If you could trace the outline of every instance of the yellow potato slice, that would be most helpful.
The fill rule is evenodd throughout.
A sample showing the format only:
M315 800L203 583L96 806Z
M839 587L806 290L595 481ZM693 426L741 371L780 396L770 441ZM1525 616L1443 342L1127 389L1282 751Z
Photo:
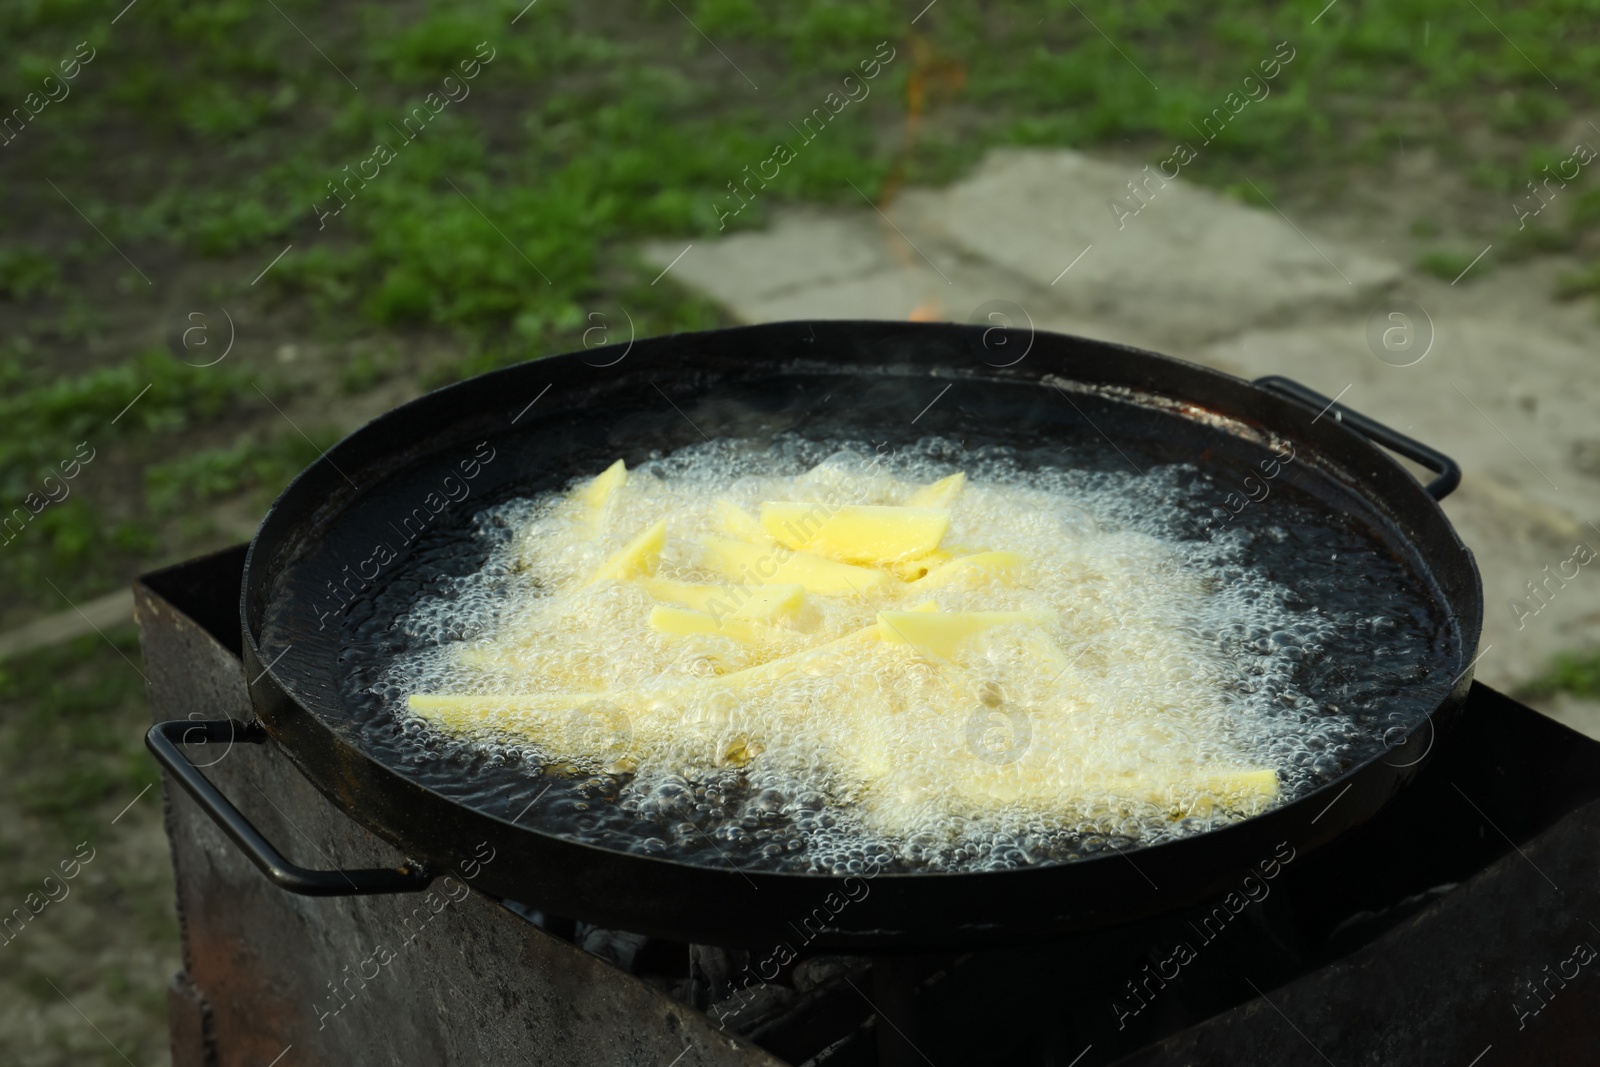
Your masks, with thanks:
M861 646L879 640L876 626L869 626L825 643L751 667L694 683L698 686L710 685L738 687L777 680L797 674L831 677L838 672L842 656L849 656Z
M1091 796L1103 792L1108 798L1166 808L1172 818L1210 814L1216 807L1248 813L1259 811L1278 795L1277 773L1269 769L1187 768L1156 767L1131 775L1089 781L1086 791Z
M660 555L665 542L666 520L660 520L606 560L584 584L592 585L604 580L623 581L634 577L652 575L659 564Z
M666 700L673 697L700 698L719 689L775 680L797 673L824 675L836 668L839 655L879 639L877 627L869 626L822 644L745 669L718 676L666 683L641 689L582 693L559 692L555 693L410 694L407 706L424 717L461 716L476 721L515 715L544 708L573 708L596 702L635 703Z
M685 582L652 577L639 579L639 584L656 600L684 605L719 619L732 616L770 624L792 622L800 616L806 606L804 586L796 584L770 584L751 589L719 584Z
M1269 769L1239 769L1226 771L1211 770L1184 778L1173 779L1175 793L1183 794L1193 792L1197 794L1186 814L1209 814L1213 805L1253 814L1263 809L1279 794L1279 784L1276 772Z
M799 584L787 583L775 583L762 586L750 591L737 590L729 601L736 604L732 611L735 616L769 624L796 618L805 606L805 587ZM708 609L715 612L718 608Z
M1022 642L1023 647L1033 658L1036 665L1043 671L1047 672L1045 678L1055 681L1074 663L1048 634L1041 632L1034 632L1027 635Z
M907 582L915 582L927 576L954 558L951 553L943 549L937 549L927 555L913 560L894 561L884 565L885 569Z
M740 583L751 582L762 584L798 584L808 592L823 595L870 595L884 589L892 579L883 572L839 562L773 545L757 545L728 538L709 536L702 543L701 559L706 567Z
M707 612L657 603L652 610L649 619L650 627L660 632L676 635L709 634L726 637L742 644L751 645L765 643L771 635L763 633L767 628L758 623L729 614L719 616Z
M715 603L730 602L732 591L730 587L718 584L685 582L655 577L645 577L638 580L641 587L655 599L684 605L702 611L712 611Z
M913 493L907 502L911 507L948 508L964 486L966 479L964 472L958 472L919 489Z
M948 585L971 586L997 579L1012 585L1024 567L1024 559L1013 551L987 551L952 559L938 566L916 583L919 589L935 588Z
M1117 814L1129 805L1147 805L1163 809L1171 819L1208 815L1218 808L1251 815L1264 809L1278 795L1277 773L1268 769L1242 768L1150 768L1137 773L1114 775L1090 773L1070 783L1029 758L1025 750L1015 762L994 766L971 766L965 773L949 775L958 793L970 801L985 807L1000 803L1022 803L1039 807L1078 809L1085 817L1096 819Z
M1022 625L1033 627L1049 625L1055 621L1054 613L1043 611L994 611L934 612L914 611L882 611L877 616L880 639L886 643L909 645L922 654L945 660L952 659L962 642L983 631L997 626Z
M923 557L936 550L949 527L950 517L947 510L876 505L846 505L832 509L820 503L786 502L773 501L761 505L761 526L772 538L792 548L848 563L886 563Z
M598 530L603 524L608 504L627 481L628 474L624 460L618 459L606 470L572 492L571 497L579 506L582 520L593 529Z
M836 677L842 662L861 645L878 640L876 627L867 627L818 646L739 671L636 689L593 692L440 694L418 693L407 696L408 709L429 723L454 732L483 731L535 741L573 759L596 752L594 733L597 727L612 735L625 735L629 754L637 752L649 739L680 731L691 721L715 714L722 701L735 700L738 689L798 675ZM760 752L759 738L743 742L747 755Z
M713 516L722 533L735 538L759 544L766 544L770 539L759 522L755 517L728 498L718 498L713 507Z
M458 733L485 733L508 738L518 738L544 745L558 758L584 763L595 763L619 772L637 769L640 757L651 748L659 746L682 718L682 709L653 695L625 693L620 701L614 694L560 694L538 695L486 694L468 697L418 693L407 700L412 711L431 724Z

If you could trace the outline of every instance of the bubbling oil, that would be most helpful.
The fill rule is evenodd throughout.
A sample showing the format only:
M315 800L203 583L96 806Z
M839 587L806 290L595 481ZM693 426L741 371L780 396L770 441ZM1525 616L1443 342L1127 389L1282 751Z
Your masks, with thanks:
M1009 447L970 449L934 437L887 455L861 442L790 438L772 444L721 440L655 457L632 471L599 533L574 518L562 491L506 501L482 511L437 557L471 546L482 565L441 578L428 551L411 564L416 594L387 618L380 610L362 629L390 637L354 649L363 699L397 722L415 761L495 772L507 810L536 795L538 826L590 843L704 863L847 874L884 860L903 870L986 870L1065 860L1197 834L1305 793L1380 748L1384 731L1416 724L1427 708L1396 700L1441 639L1418 595L1397 605L1393 589L1416 584L1368 535L1279 500L1210 537L1194 534L1223 491L1193 467L1174 463L1131 473L1030 462ZM637 581L583 583L610 554L661 517L669 521L657 577L698 582L725 580L704 570L695 545L718 530L714 501L724 497L753 512L770 499L903 505L913 490L959 469L966 473L943 544L1015 552L1025 561L1018 576L918 590L916 581L864 596L807 596L807 625L754 647L718 634L665 634L648 624L655 598ZM932 604L938 611L1035 611L1051 622L984 631L940 663L900 643L851 640L884 610ZM526 718L468 731L443 730L406 709L417 693L515 697ZM1276 794L1242 799L1216 784L1219 776L1270 771ZM810 656L803 669L763 675L753 669L780 656ZM615 695L549 710L572 690ZM1338 579L1353 570L1391 592Z

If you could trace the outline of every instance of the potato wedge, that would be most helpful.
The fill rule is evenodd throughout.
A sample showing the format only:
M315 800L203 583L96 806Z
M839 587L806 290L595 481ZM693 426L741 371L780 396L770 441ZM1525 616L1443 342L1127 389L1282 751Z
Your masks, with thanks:
M1020 625L1037 627L1049 625L1055 621L1054 613L1042 611L995 611L933 612L912 610L879 612L877 617L880 639L886 643L908 645L921 654L944 660L952 659L963 642L979 633L997 626Z
M660 520L635 538L605 561L584 584L592 585L605 580L622 581L635 577L652 575L659 563L660 555L665 543L666 521Z
M798 584L811 593L834 596L855 594L865 596L882 591L893 579L883 572L839 562L776 545L757 545L732 539L712 536L702 542L701 561L705 566L739 583L751 582L759 584Z
M761 505L761 525L769 536L788 547L847 563L860 564L883 564L919 558L936 550L950 525L948 510L877 505L848 505L832 508L820 503L771 501Z

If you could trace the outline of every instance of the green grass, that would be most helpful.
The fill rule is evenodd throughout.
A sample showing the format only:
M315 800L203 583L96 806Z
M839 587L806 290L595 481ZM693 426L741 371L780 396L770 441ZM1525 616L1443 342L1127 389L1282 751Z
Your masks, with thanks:
M1446 0L1342 1L1312 25L1313 7L1240 0L1200 8L1175 0L1143 0L1086 11L1069 0L935 6L912 28L903 4L881 0L759 4L751 0L578 4L557 0L424 0L408 5L219 2L143 1L116 23L84 0L0 7L0 31L16 61L0 78L5 99L23 99L84 41L97 50L62 101L49 104L4 151L61 190L11 176L0 182L13 209L0 218L0 316L26 325L0 347L0 492L18 502L82 440L152 470L129 480L136 502L109 510L81 499L47 509L29 545L0 547L0 580L42 605L57 601L37 575L50 574L70 593L101 587L146 551L170 558L205 538L179 514L241 492L270 493L308 453L287 427L267 419L231 364L195 371L159 353L100 357L101 366L62 374L58 362L121 325L117 307L157 315L169 291L142 283L121 254L163 279L172 264L208 264L205 300L254 308L259 322L295 321L329 344L361 340L365 352L330 365L336 392L356 397L398 374L423 387L580 344L596 315L626 310L637 336L723 324L727 319L633 258L640 239L697 240L718 233L729 185L787 141L797 154L730 227L760 226L787 201L850 203L898 184L952 179L995 144L1108 147L1161 159L1181 140L1199 149L1184 175L1254 202L1299 175L1334 174L1428 147L1484 190L1486 225L1511 257L1571 251L1600 219L1600 192L1577 177L1531 230L1515 231L1505 199L1572 148L1556 138L1600 91L1600 0L1546 0L1474 10ZM792 128L861 64L892 49L869 93L803 146ZM172 444L249 410L232 443L191 453ZM1208 143L1194 128L1230 97L1262 90ZM1421 268L1452 281L1472 258L1449 247L1423 256ZM383 144L393 156L372 175L328 195ZM468 94L432 113L425 102L449 77ZM425 354L374 356L407 337L428 337ZM1493 131L1467 150L1452 118ZM396 129L420 105L430 116L413 139ZM1592 268L1566 286L1571 295L1596 291ZM114 426L109 421L145 383L151 391ZM1271 80L1260 81L1262 63L1291 53ZM906 136L913 99L923 124L914 143ZM495 55L465 78L482 41ZM1417 235L1452 239L1419 218ZM248 281L293 244L257 285Z
M1441 279L1454 282L1458 278L1472 265L1476 257L1474 253L1442 250L1434 250L1423 254L1418 258L1417 265L1420 270ZM1489 268L1481 262L1462 281L1473 280L1489 272Z
M58 647L36 650L0 663L0 701L7 706L6 727L0 734L0 761L6 768L9 801L25 813L43 819L57 839L74 841L103 835L105 802L135 795L160 778L142 745L144 687L136 638L131 628L116 628L104 636L90 635Z
M224 414L246 387L243 379L225 364L202 369L184 364L162 351L149 351L131 360L71 377L28 372L17 357L0 364L0 459L0 492L13 499L38 489L38 480L72 458L78 445L85 445L98 456L99 449L142 434L179 432Z
M1563 299L1572 299L1577 297L1600 294L1600 263L1594 263L1579 271L1564 275L1558 285L1557 296Z
M122 583L157 549L159 540L150 520L159 516L127 500L113 472L148 463L190 431L238 410L245 397L255 397L244 377L225 364L204 368L191 367L158 350L72 376L26 367L27 356L16 351L0 361L0 498L6 502L0 520L10 520L0 537L0 583L12 597L8 609L30 600L42 610L66 610L62 596L75 600ZM106 506L110 495L119 497L116 507Z
M46 255L31 247L19 246L0 249L0 297L20 302L38 295L55 292L59 287L60 275L58 266Z
M1514 47L1474 10L1440 0L1338 5L1317 22L1297 7L1240 1L1201 9L1172 0L1106 6L1093 30L1068 0L932 10L911 38L903 5L877 0L758 6L753 0L704 0L683 6L692 23L763 75L758 94L667 3L651 3L626 34L599 30L581 7L548 0L513 29L516 0L387 7L282 5L330 57L324 63L272 8L227 1L200 11L172 0L145 0L136 18L89 35L104 44L79 90L33 137L68 141L110 121L130 121L158 143L183 142L193 154L147 196L115 199L104 186L76 190L113 239L173 241L185 255L271 254L295 237L296 250L270 276L274 294L388 330L427 325L464 333L474 347L515 338L531 355L570 341L588 308L608 290L618 243L651 235L697 236L715 231L718 196L882 40L898 51L867 99L803 151L737 226L759 225L772 205L793 199L849 200L847 178L871 193L897 163L910 173L946 175L988 144L1167 144L1198 139L1193 127L1284 42L1294 57L1187 172L1220 185L1344 160L1352 143L1383 147L1393 134L1459 152L1432 116L1376 120L1386 100L1402 97L1444 109L1476 99L1507 135L1501 157L1476 161L1501 192L1565 151L1547 142L1570 108L1547 89L1542 69L1576 99L1600 89L1595 3L1549 0L1492 12ZM907 78L918 62L987 116L960 138L928 137L908 159L897 159L882 133L902 125ZM24 47L10 91L17 94L80 29L72 17L24 6L0 18ZM471 84L471 96L445 109L414 142L400 139L394 125L485 39L498 53ZM397 156L320 230L312 206L380 142ZM25 255L0 265L0 283L19 293L55 284L49 269ZM209 140L224 146L214 161L193 150Z
M33 1063L155 1062L166 1046L166 986L179 961L170 864L148 846L159 839L162 809L159 777L141 742L149 720L133 628L123 625L58 647L33 651L0 664L0 770L7 788L0 792L0 888L12 907L21 905L28 893L51 892L43 880L87 844L95 853L65 884L69 892L47 907L4 950L8 962L0 975L0 994L32 1017L27 1033L8 1025L0 1040ZM95 1016L96 1027L116 1042L116 1052L74 1015L59 1018L63 994Z
M1549 253L1563 253L1572 251L1578 245L1579 235L1570 228L1535 225L1530 225L1524 228L1512 231L1505 243L1504 256L1514 262Z
M1517 695L1527 698L1543 698L1563 692L1590 699L1600 699L1600 649L1581 652L1564 653L1555 658L1545 673L1521 687Z
M201 505L245 492L252 492L257 506L263 508L300 471L319 459L323 451L337 441L341 434L332 428L311 428L305 438L293 433L260 441L254 432L246 432L232 446L202 449L176 459L153 464L145 468L145 499L152 514L160 518L200 509Z

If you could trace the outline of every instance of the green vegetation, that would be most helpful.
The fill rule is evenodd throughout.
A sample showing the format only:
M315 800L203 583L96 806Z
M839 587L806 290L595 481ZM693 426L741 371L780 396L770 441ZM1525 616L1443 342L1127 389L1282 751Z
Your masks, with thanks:
M643 237L712 234L727 190L883 40L896 50L868 97L808 145L733 226L760 225L772 205L793 199L846 200L885 183L949 176L991 144L1130 145L1157 150L1182 139L1202 148L1189 176L1245 190L1238 180L1384 157L1398 143L1433 146L1502 200L1570 147L1552 142L1573 101L1600 90L1595 0L1547 0L1483 14L1442 0L1340 4L1322 13L1252 0L1202 8L1172 0L1108 6L1094 15L1098 33L1069 0L933 8L913 31L901 4L878 0L764 6L748 0L655 3L619 22L621 6L545 2L525 12L516 0L425 3L408 9L289 2L274 8L229 0L198 10L173 0L147 0L114 27L84 4L18 5L0 15L0 32L20 45L19 63L0 91L20 98L81 38L99 50L67 99L45 111L9 151L31 153L112 240L138 248L167 247L183 258L247 256L262 265L291 241L295 247L266 278L266 296L364 331L440 328L464 354L509 349L508 359L572 345L590 309L632 282L624 243ZM21 248L0 260L0 288L15 301L46 292L112 251L89 242L70 250ZM1196 127L1273 56L1291 56L1260 98L1207 145ZM136 131L148 149L118 189L93 167L95 136L115 124ZM958 98L981 119L941 125L931 113L916 144L905 143L908 88L924 109ZM1488 115L1501 140L1469 156L1436 114ZM400 124L454 73L464 91L413 137ZM644 334L684 325L665 307L638 324ZM1399 99L1429 106L1412 119L1386 114ZM395 158L354 178L381 143ZM688 24L740 57L737 70ZM463 78L481 43L494 58ZM45 187L40 205L57 215L66 207Z
M1568 299L1600 293L1600 263L1594 263L1580 271L1564 276L1558 286L1557 295L1564 299Z
M1472 266L1476 257L1474 253L1437 250L1426 253L1419 257L1417 265L1423 271L1441 279L1453 282ZM1487 269L1481 263L1462 280L1470 280L1481 271L1487 274Z
M57 611L66 608L62 595L74 599L123 583L158 544L150 510L113 489L116 473L148 463L194 427L213 422L237 407L242 377L228 367L194 368L156 351L77 375L57 376L27 367L19 354L0 362L0 489L7 506L0 513L0 581L11 594Z
M59 647L39 650L0 664L0 697L8 711L0 737L0 758L7 770L8 785L22 813L44 821L53 840L72 841L103 837L105 823L124 803L160 777L145 753L138 721L147 719L137 640L130 626L101 635L91 635Z
M56 264L47 256L32 248L20 246L0 249L0 297L14 301L23 301L38 295L56 291L59 287L59 271Z
M148 718L137 642L131 627L117 627L57 648L38 650L0 665L0 762L7 786L0 833L0 891L7 912L25 905L38 916L8 932L0 993L13 1008L26 1011L33 1022L3 1032L10 1062L36 1064L153 1062L166 1053L165 988L177 960L170 863L159 849L162 815L158 775L141 742ZM66 996L93 1018L104 1039L73 1013L53 1024ZM87 861L68 869L59 865L76 858Z
M243 382L229 367L199 369L184 364L159 351L151 351L128 362L102 367L79 376L61 377L27 372L16 357L0 367L0 381L8 386L0 399L0 473L0 490L12 499L36 488L35 481L74 453L75 446L87 441L91 448L141 434L181 432L194 424L209 421L226 412Z
M203 449L175 460L154 464L145 469L146 500L153 514L163 518L204 503L254 490L256 505L262 508L300 471L318 459L341 435L334 429L323 428L309 431L306 438L294 433L261 442L248 430L233 446Z
M846 203L957 175L994 144L1063 145L1162 158L1181 140L1198 151L1184 175L1260 203L1260 193L1386 163L1395 152L1429 149L1483 191L1482 233L1444 235L1434 217L1414 220L1413 234L1450 243L1421 257L1421 268L1453 281L1485 236L1512 258L1599 247L1600 195L1586 169L1526 228L1508 207L1537 173L1568 158L1580 103L1600 95L1600 0L1546 0L1476 9L1444 0L1288 5L1242 0L1204 7L1167 0L1083 8L1069 0L933 6L913 25L899 0L759 5L753 0L575 4L567 0L423 0L407 5L143 1L117 19L85 0L0 7L0 33L16 60L0 77L0 100L19 102L52 86L68 88L8 138L0 288L0 515L17 506L82 441L98 456L70 499L50 506L0 549L0 577L10 592L0 623L61 605L51 581L71 598L103 591L141 568L214 546L219 532L183 511L273 493L310 454L285 405L325 443L357 422L355 400L382 386L404 393L579 344L596 315L625 307L639 336L722 324L722 314L644 269L631 250L646 237L689 241L765 222L774 206L799 200ZM240 323L240 353L221 365L196 369L144 346L187 327L186 308L228 306ZM807 142L795 128L853 73L890 52L861 98ZM731 190L783 141L795 157L735 216ZM280 345L320 345L315 368L270 362ZM1567 296L1598 292L1596 264L1564 283Z
M1557 656L1544 674L1521 688L1518 695L1530 699L1548 697L1560 692L1565 692L1592 700L1600 699L1600 649L1583 652L1565 653Z

